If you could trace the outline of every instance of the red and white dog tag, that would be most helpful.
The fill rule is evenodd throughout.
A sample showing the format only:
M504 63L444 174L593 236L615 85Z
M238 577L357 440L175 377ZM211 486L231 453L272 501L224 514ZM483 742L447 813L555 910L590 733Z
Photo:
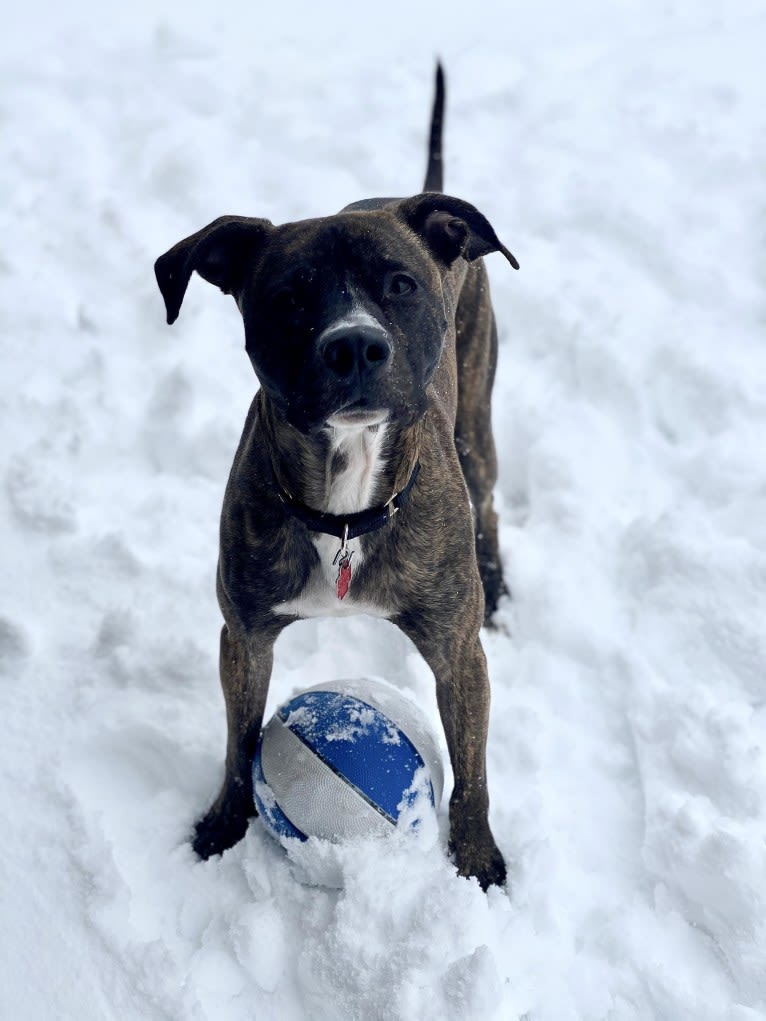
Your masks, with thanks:
M352 576L351 561L354 552L348 550L348 525L345 525L341 546L338 550L333 561L333 565L338 565L338 572L336 580L336 594L338 599L342 600L348 592Z
M337 597L340 601L345 597L349 589L352 575L351 560L353 553L347 551L342 553L338 562L338 572L336 582L336 591Z

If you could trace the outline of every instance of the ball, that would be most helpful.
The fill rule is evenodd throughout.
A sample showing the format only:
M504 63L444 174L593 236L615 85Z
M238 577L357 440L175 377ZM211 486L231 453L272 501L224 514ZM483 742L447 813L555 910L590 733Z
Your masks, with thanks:
M427 813L436 813L443 790L442 762L436 739L418 706L384 682L362 679L319 684L302 692L280 706L261 733L253 765L254 801L263 823L275 838L292 837L303 841L312 836L338 842L357 837L382 836L398 829L416 830Z

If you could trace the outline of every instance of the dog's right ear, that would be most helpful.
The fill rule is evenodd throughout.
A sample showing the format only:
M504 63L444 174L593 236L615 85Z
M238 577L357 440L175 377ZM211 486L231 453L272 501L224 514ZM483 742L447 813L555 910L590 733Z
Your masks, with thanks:
M222 216L199 231L179 242L157 260L154 267L157 282L166 306L168 325L177 319L192 272L196 270L205 280L217 286L226 294L234 294L244 281L245 270L260 253L274 227L269 220L234 216Z

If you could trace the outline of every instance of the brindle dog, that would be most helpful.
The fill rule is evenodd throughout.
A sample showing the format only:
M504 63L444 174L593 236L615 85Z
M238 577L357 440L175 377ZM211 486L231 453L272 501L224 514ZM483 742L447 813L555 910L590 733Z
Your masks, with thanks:
M179 243L158 259L155 268L170 324L177 318L192 271L235 298L243 319L247 352L260 384L250 409L228 482L222 510L217 592L225 623L221 632L220 673L227 708L228 736L225 779L218 798L197 825L193 848L205 859L240 840L253 813L251 764L263 717L277 635L291 622L307 617L362 612L390 619L410 637L431 667L454 775L450 807L450 849L460 875L476 877L483 888L505 882L506 868L489 827L485 759L490 687L479 633L504 591L492 497L497 468L490 421L490 401L497 354L497 336L483 256L500 251L515 269L519 266L484 216L468 202L442 194L441 143L445 84L438 68L425 192L406 199L373 199L355 203L336 215L275 226L265 219L225 215Z

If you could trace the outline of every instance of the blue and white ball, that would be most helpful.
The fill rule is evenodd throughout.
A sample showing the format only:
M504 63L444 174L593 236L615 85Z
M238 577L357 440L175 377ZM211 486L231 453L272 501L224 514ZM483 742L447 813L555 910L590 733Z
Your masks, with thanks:
M273 836L303 839L313 836L338 842L357 837L383 836L397 829L417 829L426 813L434 814L440 803L443 786L442 758L434 735L419 708L395 689L382 682L362 679L321 684L302 692L280 706L262 732L253 765L254 799L261 819Z

